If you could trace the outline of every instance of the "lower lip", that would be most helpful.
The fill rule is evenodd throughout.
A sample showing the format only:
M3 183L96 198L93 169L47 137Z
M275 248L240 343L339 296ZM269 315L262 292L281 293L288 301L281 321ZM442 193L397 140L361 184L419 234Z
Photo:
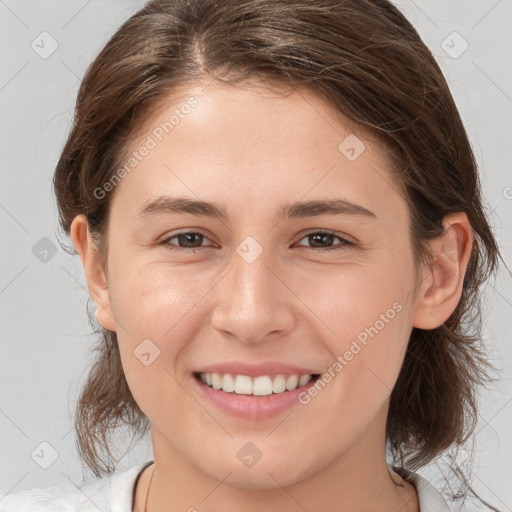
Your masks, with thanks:
M228 413L233 416L248 419L263 419L275 416L300 403L297 398L301 393L305 392L309 387L314 385L317 379L310 380L307 384L294 390L284 392L265 396L243 395L232 392L230 393L214 389L205 384L197 377L193 376L194 381L198 387L201 394L210 402L223 411Z

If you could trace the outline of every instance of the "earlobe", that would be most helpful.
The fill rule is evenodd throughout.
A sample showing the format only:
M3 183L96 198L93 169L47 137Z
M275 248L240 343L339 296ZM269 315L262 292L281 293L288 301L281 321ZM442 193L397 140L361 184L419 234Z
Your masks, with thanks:
M80 257L84 270L89 292L95 304L97 311L96 316L97 320L104 328L112 331L116 331L116 325L112 310L105 272L101 264L98 253L94 246L85 215L82 214L75 217L72 222L70 229L70 235L74 245Z
M433 329L443 324L451 315L459 302L462 292L464 277L471 254L473 243L472 231L466 214L460 212L448 215L443 219L444 231L443 235L430 243L433 259L431 266L425 270L414 308L413 326L422 329Z

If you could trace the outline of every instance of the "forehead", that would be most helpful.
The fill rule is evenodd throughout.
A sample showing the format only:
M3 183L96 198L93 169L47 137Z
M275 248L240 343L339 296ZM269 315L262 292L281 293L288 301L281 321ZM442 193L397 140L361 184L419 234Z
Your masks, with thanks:
M120 193L120 189L130 189L130 199L139 205L150 196L161 195L166 191L194 196L212 194L220 201L235 203L248 207L247 199L259 198L259 206L283 195L298 199L306 195L348 196L371 207L382 207L385 200L404 199L403 190L393 174L390 158L380 142L309 90L293 90L285 86L272 86L253 81L237 85L206 83L183 86L153 109L138 130L124 157L125 163L132 157L133 166L115 192ZM133 161L133 155L145 147L144 156Z

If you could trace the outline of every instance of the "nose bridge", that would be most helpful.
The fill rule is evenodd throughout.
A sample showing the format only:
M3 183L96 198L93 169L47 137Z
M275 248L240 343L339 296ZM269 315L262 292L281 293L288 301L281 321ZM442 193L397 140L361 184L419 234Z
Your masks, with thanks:
M258 250L253 241L249 240L240 244L230 261L231 271L222 279L218 302L216 306L213 321L214 327L222 331L228 332L245 341L257 341L263 338L270 332L287 330L292 320L291 312L287 305L287 295L283 286L274 274L277 270L276 262L272 256L264 251Z
M234 298L238 298L238 300L233 302L243 305L263 308L268 303L271 289L275 286L274 277L269 268L269 264L274 265L267 256L262 254L252 261L251 259L245 259L244 255L241 256L242 247L240 247L237 255L233 257L233 279L234 289L232 290Z

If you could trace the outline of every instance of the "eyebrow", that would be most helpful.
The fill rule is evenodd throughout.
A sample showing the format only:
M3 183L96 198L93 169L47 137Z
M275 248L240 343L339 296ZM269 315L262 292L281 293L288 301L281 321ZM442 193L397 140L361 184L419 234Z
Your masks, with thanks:
M147 201L138 209L137 217L144 218L156 214L187 214L217 218L227 222L229 218L226 208L215 203L208 202L181 197L161 196ZM313 200L301 202L296 202L283 205L276 211L276 219L310 217L325 215L341 215L360 216L377 219L376 215L366 208L343 199L327 199L325 200Z

